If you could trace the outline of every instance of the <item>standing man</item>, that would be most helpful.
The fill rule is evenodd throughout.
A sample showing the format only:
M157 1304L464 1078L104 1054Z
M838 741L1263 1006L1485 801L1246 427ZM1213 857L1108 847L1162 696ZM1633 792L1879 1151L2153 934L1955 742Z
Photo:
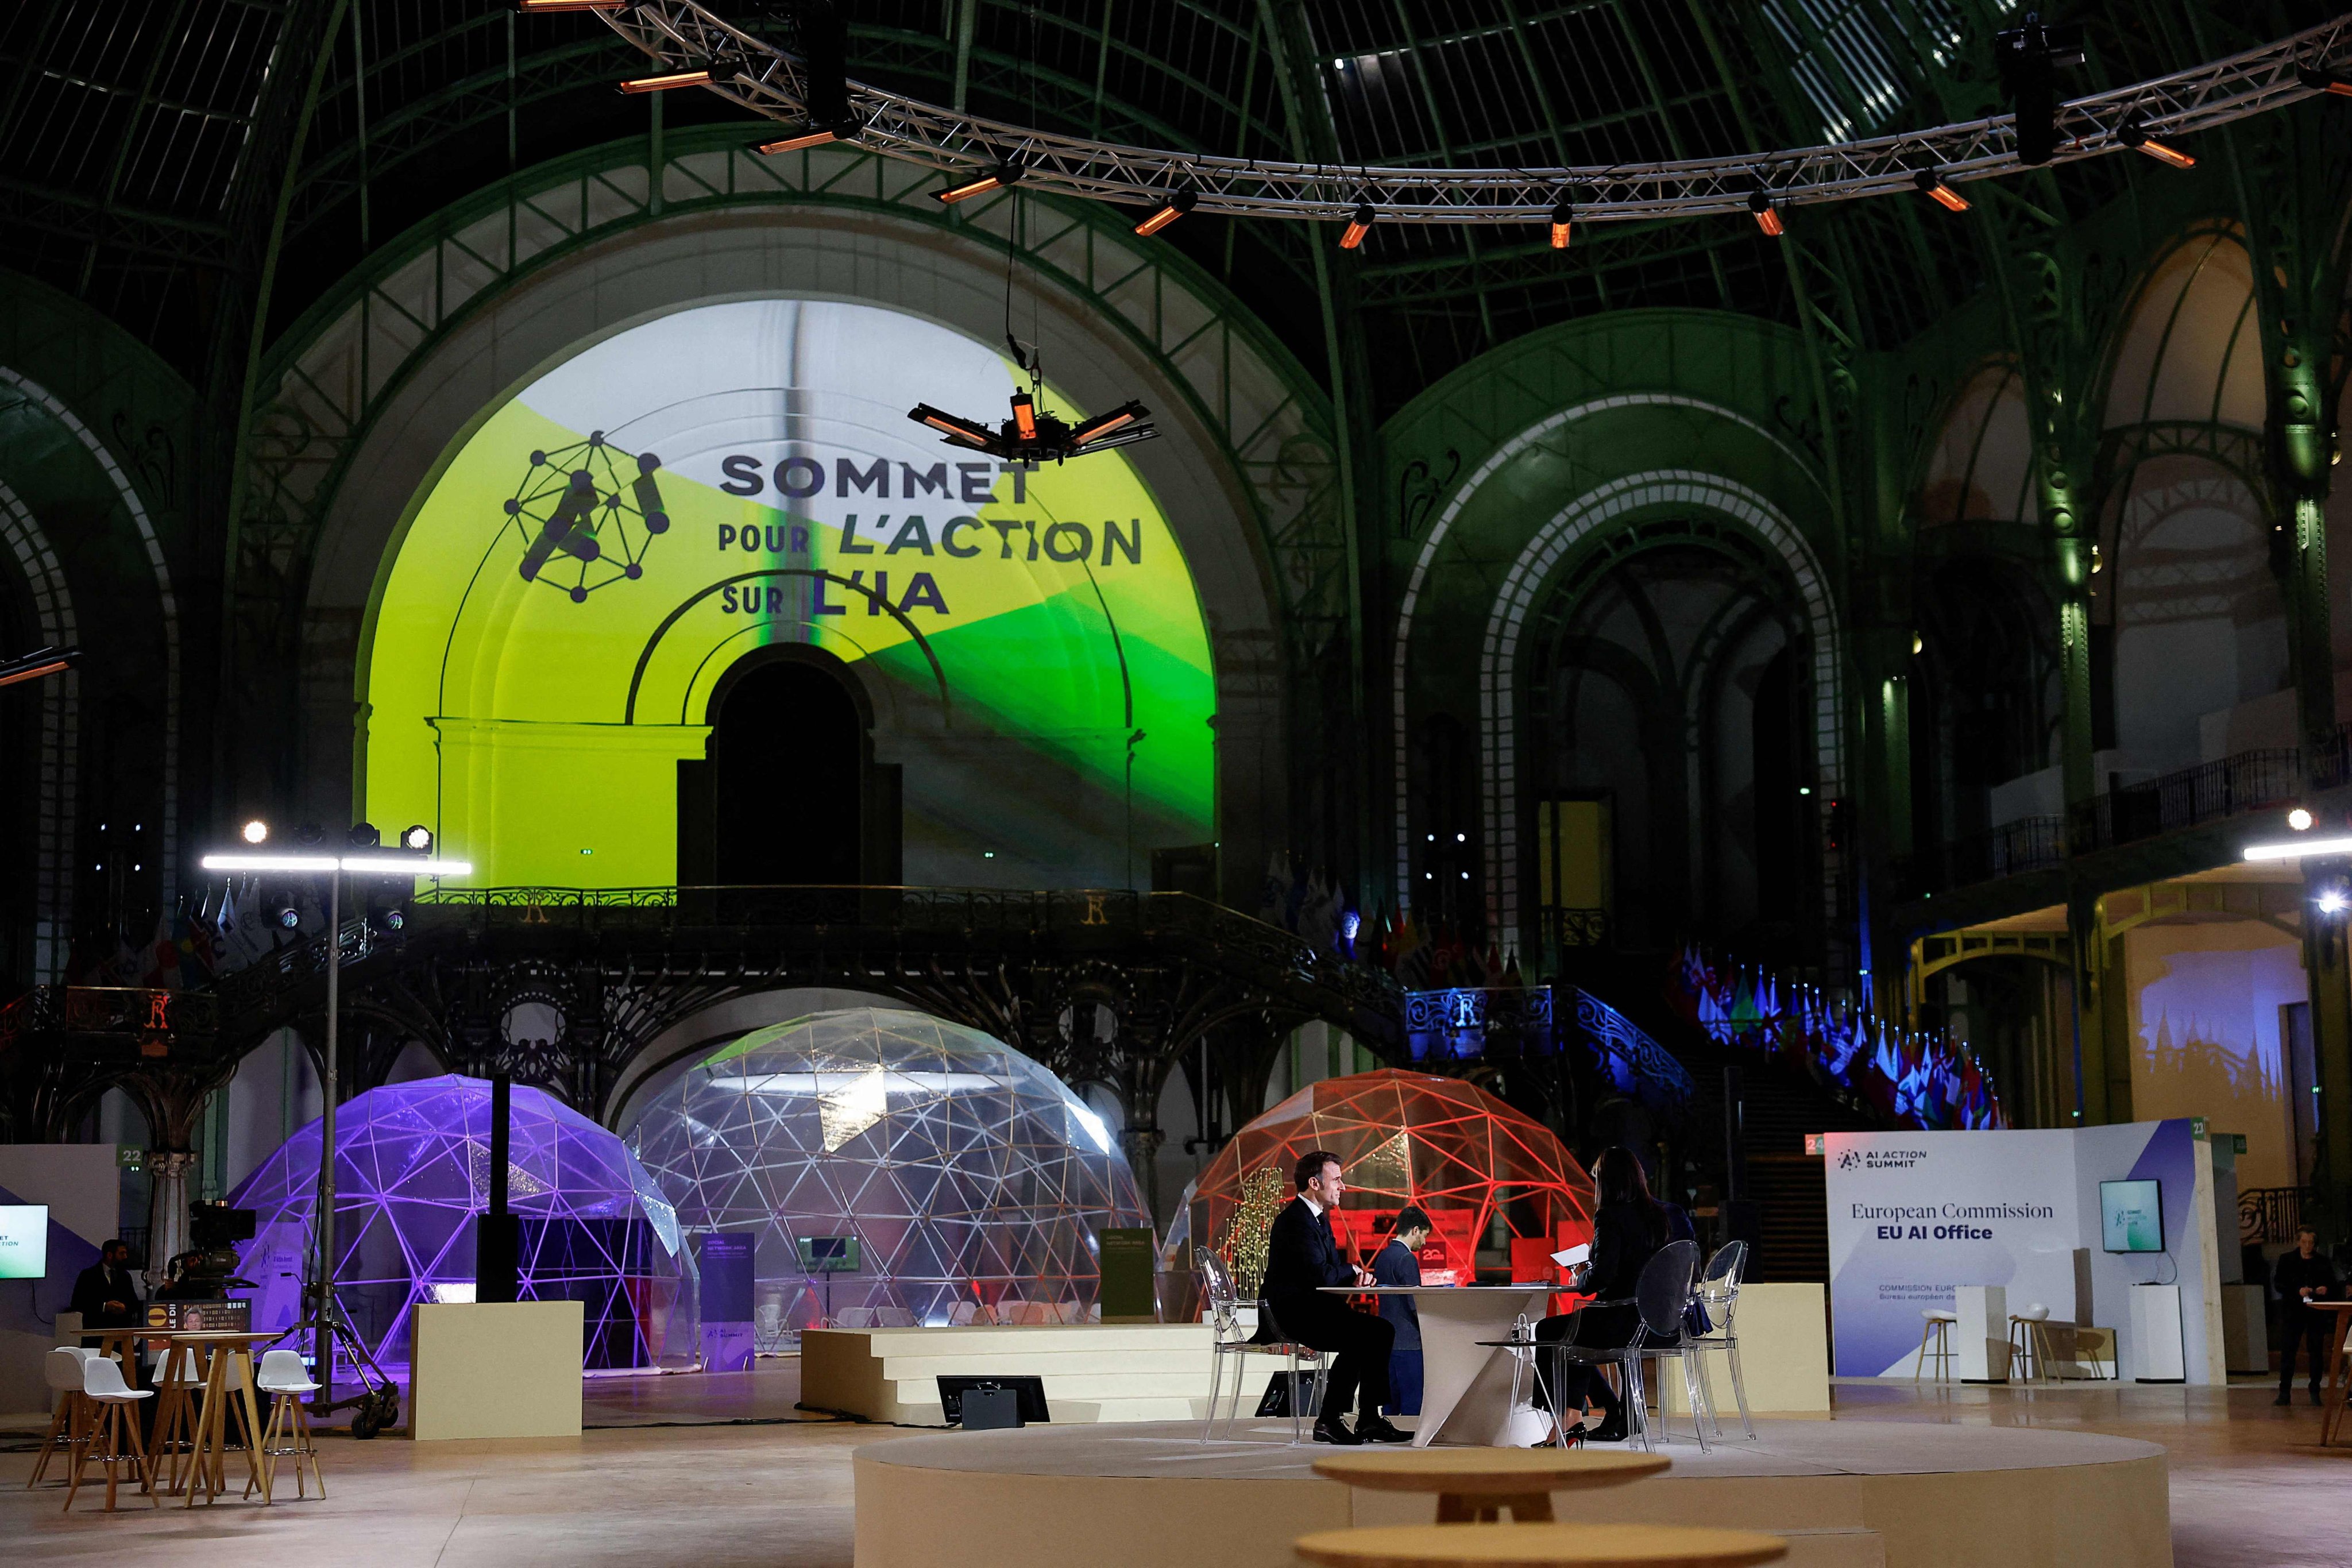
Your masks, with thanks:
M1388 1364L1389 1395L1382 1406L1384 1415L1420 1415L1423 1364L1416 1300L1410 1295L1383 1295L1378 1298L1380 1315L1391 1325L1394 1337ZM1398 1215L1389 1241L1375 1257L1370 1268L1376 1285L1416 1289L1423 1284L1417 1254L1427 1242L1433 1226L1427 1214L1416 1205L1407 1205Z
M2273 1266L2273 1283L2281 1301L2282 1341L2280 1384L2274 1405L2289 1405L2298 1342L2306 1346L2310 1399L2319 1405L2333 1314L2314 1310L2307 1302L2336 1299L2338 1280L2332 1262L2318 1254L2316 1232L2305 1225L2298 1229L2296 1250L2282 1256Z
M109 1239L102 1247L100 1260L78 1275L69 1304L71 1310L81 1313L84 1329L136 1327L142 1322L142 1302L129 1267L130 1248L120 1239Z
M1324 1399L1314 1424L1315 1440L1345 1446L1410 1439L1377 1413L1387 1394L1387 1365L1394 1332L1383 1319L1352 1310L1343 1296L1323 1293L1323 1287L1370 1284L1370 1272L1345 1260L1336 1242L1329 1215L1338 1206L1344 1188L1338 1157L1318 1149L1301 1158L1294 1173L1297 1196L1276 1215L1269 1235L1268 1261L1261 1293L1281 1337L1334 1353ZM1352 1431L1342 1418L1353 1403L1359 1413ZM1260 1334L1270 1337L1267 1324L1261 1321Z

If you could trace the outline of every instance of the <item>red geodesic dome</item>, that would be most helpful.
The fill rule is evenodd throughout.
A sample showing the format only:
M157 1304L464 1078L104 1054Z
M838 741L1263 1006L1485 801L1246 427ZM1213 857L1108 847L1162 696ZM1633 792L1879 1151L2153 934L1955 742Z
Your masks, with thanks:
M1334 1222L1343 1247L1354 1254L1382 1246L1396 1215L1408 1202L1429 1211L1436 1232L1422 1255L1423 1277L1431 1283L1474 1283L1482 1247L1488 1275L1536 1281L1559 1278L1547 1254L1591 1240L1595 1189L1591 1178L1550 1130L1486 1091L1459 1079L1391 1068L1314 1082L1243 1128L1188 1188L1171 1226L1161 1267L1170 1274L1190 1274L1196 1241L1223 1255L1246 1293L1262 1271L1265 1234L1276 1212L1294 1195L1292 1174L1297 1159L1320 1147L1339 1158L1348 1187ZM1497 1216L1507 1235L1508 1248L1491 1247Z

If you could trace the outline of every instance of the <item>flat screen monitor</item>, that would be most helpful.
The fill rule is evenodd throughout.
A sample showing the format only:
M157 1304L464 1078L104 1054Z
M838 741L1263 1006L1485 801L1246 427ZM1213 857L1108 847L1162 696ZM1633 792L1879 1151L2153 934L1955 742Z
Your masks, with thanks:
M47 1273L47 1243L48 1211L46 1205L0 1205L0 1279L42 1279Z
M858 1238L852 1237L812 1237L799 1238L798 1248L802 1267L806 1273L855 1272L860 1264L860 1247Z
M2104 1251L2110 1253L2153 1253L2165 1251L2160 1183L2153 1178L2101 1182L2100 1192Z

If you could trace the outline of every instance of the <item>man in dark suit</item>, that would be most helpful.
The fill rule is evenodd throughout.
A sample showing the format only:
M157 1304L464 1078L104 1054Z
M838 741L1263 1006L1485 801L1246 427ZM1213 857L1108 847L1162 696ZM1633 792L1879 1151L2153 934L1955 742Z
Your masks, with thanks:
M119 1239L109 1239L101 1250L100 1261L83 1270L76 1279L69 1308L82 1314L84 1329L131 1327L142 1322L142 1301L129 1267L130 1248Z
M1277 1215L1270 1231L1268 1262L1261 1294L1282 1337L1334 1353L1324 1399L1313 1427L1316 1440L1341 1445L1410 1439L1377 1413L1387 1395L1387 1364L1393 1340L1392 1327L1381 1318L1354 1310L1343 1296L1323 1293L1323 1287L1370 1284L1370 1272L1346 1260L1336 1241L1328 1214L1338 1207L1343 1187L1339 1161L1327 1151L1314 1151L1299 1161L1294 1175L1298 1196ZM1352 1431L1342 1418L1353 1404L1359 1412Z

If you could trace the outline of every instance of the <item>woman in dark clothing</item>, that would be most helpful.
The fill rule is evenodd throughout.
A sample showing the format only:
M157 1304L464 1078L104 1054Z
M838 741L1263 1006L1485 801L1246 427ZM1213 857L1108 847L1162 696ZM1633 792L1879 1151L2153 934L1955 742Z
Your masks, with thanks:
M1603 1152L1594 1168L1599 1198L1591 1255L1584 1286L1597 1301L1625 1301L1623 1306L1589 1306L1574 1313L1547 1317L1534 1328L1538 1342L1568 1342L1589 1349L1620 1349L1632 1343L1643 1329L1638 1308L1631 1303L1641 1273L1654 1254L1675 1237L1675 1210L1652 1197L1639 1157L1625 1148L1612 1147ZM1556 1415L1597 1403L1604 1412L1602 1425L1586 1434L1588 1439L1613 1443L1628 1436L1622 1395L1593 1368L1538 1352L1537 1403ZM1557 1365L1558 1389L1550 1387Z

